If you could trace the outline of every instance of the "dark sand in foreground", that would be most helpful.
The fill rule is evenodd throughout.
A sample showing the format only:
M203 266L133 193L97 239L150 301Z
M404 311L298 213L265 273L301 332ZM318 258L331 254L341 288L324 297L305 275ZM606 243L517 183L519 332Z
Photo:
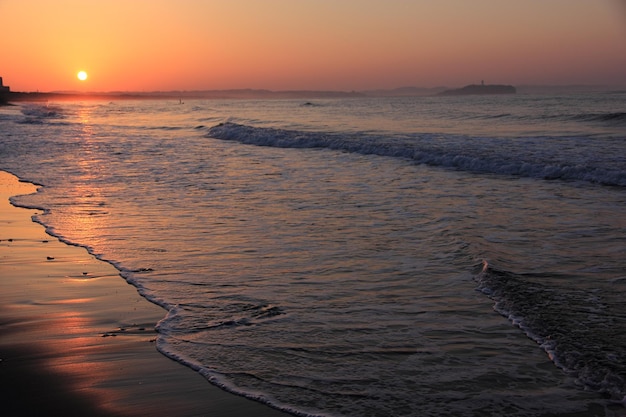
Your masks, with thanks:
M97 260L83 248L67 245L46 234L43 227L30 219L38 211L13 207L8 200L10 196L32 193L36 188L30 184L21 183L12 175L0 170L0 415L9 416L238 416L276 417L288 415L263 405L225 392L211 385L199 374L161 355L155 348L155 324L164 317L165 311L141 297L133 286L127 284L110 264Z

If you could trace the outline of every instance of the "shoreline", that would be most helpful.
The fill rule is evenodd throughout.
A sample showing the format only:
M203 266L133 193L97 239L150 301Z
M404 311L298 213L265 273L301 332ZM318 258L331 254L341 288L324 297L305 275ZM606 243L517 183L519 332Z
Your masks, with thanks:
M36 192L37 186L21 182L13 174L0 170L0 371L0 396L4 416L50 415L79 416L197 416L234 417L238 416L285 417L290 415L265 405L227 392L212 385L198 373L166 357L157 351L154 342L157 336L154 326L167 312L139 295L135 287L127 283L113 266L97 259L81 247L68 245L47 234L44 227L32 221L31 216L41 211L12 206L8 197Z

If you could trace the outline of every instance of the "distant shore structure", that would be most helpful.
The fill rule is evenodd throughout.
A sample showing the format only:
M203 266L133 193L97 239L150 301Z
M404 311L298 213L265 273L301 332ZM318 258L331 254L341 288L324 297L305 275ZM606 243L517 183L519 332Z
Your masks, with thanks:
M0 77L0 104L6 104L8 100L8 96L10 92L10 88L8 86L4 86L2 77Z
M2 77L0 77L0 93L6 93L10 92L10 88L8 86L4 86Z
M516 94L516 88L511 85L489 84L484 84L484 81L481 81L481 84L473 84L457 89L446 90L439 93L438 95L448 96L467 95L486 95L509 94Z

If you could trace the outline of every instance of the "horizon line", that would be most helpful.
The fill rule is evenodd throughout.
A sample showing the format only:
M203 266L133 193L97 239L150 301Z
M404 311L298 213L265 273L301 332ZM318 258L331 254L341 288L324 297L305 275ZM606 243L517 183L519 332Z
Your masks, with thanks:
M301 96L354 97L372 95L381 95L393 93L400 95L426 95L457 87L439 86L431 87L409 86L402 86L393 88L382 88L355 90L309 89L294 89L276 90L261 88L253 88L201 89L188 90L184 89L158 90L120 90L98 91L62 90L42 91L7 91L11 95L52 95L97 96L132 96L139 97L152 96L173 97L182 96L190 99L194 95L212 95L227 94L240 96L251 95L267 95L278 96L282 95L295 96ZM592 84L577 83L575 84L521 84L514 87L523 90L556 90L563 91L572 90L577 91L602 90L607 91L626 90L626 85Z

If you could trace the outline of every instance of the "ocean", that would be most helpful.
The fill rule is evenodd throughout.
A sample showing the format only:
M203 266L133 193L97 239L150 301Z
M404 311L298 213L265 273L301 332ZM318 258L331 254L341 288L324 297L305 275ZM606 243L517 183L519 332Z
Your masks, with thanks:
M138 100L29 103L0 108L0 168L41 186L37 194L13 198L14 204L45 211L34 219L63 241L80 246L113 265L147 299L164 307L163 319L157 324L157 348L165 355L200 372L210 383L299 416L624 416L626 384L626 92L597 92L553 95L523 94L502 96L252 100Z

